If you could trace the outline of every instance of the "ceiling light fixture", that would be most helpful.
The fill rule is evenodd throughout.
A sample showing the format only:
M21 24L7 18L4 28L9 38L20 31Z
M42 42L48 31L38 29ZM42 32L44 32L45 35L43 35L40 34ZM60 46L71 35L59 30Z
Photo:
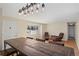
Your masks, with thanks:
M45 6L45 4L43 3L27 3L25 7L24 6L20 9L19 10L18 12L20 16L21 14L25 15L29 15L30 13L33 14L35 13L33 12L37 12L38 13L40 9L43 10L44 10Z

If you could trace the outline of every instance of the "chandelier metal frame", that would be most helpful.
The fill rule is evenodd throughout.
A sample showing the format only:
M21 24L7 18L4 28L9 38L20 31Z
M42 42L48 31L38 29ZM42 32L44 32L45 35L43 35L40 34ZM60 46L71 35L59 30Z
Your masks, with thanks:
M24 6L20 9L19 9L18 13L21 14L27 15L31 13L33 14L34 10L36 10L38 13L38 11L40 8L44 9L45 5L44 3L27 3L25 7ZM35 5L35 8L34 7ZM40 7L39 8L39 6L40 6Z

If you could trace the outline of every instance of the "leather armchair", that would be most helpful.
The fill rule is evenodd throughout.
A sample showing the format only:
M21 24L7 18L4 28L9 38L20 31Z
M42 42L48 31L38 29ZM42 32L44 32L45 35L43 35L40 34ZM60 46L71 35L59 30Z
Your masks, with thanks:
M49 40L49 34L50 33L46 32L44 34L44 40Z
M51 39L54 41L62 41L64 34L65 33L60 33L59 36L51 35Z
M64 46L64 41L62 41L62 39L64 35L64 33L60 33L59 36L52 35L50 39L49 38L49 43L51 43Z

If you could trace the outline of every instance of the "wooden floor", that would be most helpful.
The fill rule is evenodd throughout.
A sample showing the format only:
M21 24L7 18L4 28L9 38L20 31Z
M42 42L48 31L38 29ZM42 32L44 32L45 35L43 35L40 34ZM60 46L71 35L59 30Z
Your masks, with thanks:
M65 41L64 45L68 47L74 48L75 56L79 56L79 51L75 41L73 40L67 40L69 41Z

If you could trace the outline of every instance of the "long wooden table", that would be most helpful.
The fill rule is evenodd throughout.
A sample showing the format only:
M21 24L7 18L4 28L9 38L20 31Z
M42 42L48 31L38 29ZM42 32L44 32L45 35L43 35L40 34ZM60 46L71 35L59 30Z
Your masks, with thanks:
M25 55L30 56L74 56L74 52L73 48L70 48L58 45L46 43L34 40L30 39L22 38L17 38L15 39L5 40L4 42L4 46L5 50L6 48L7 43L9 45L13 48L22 53Z

